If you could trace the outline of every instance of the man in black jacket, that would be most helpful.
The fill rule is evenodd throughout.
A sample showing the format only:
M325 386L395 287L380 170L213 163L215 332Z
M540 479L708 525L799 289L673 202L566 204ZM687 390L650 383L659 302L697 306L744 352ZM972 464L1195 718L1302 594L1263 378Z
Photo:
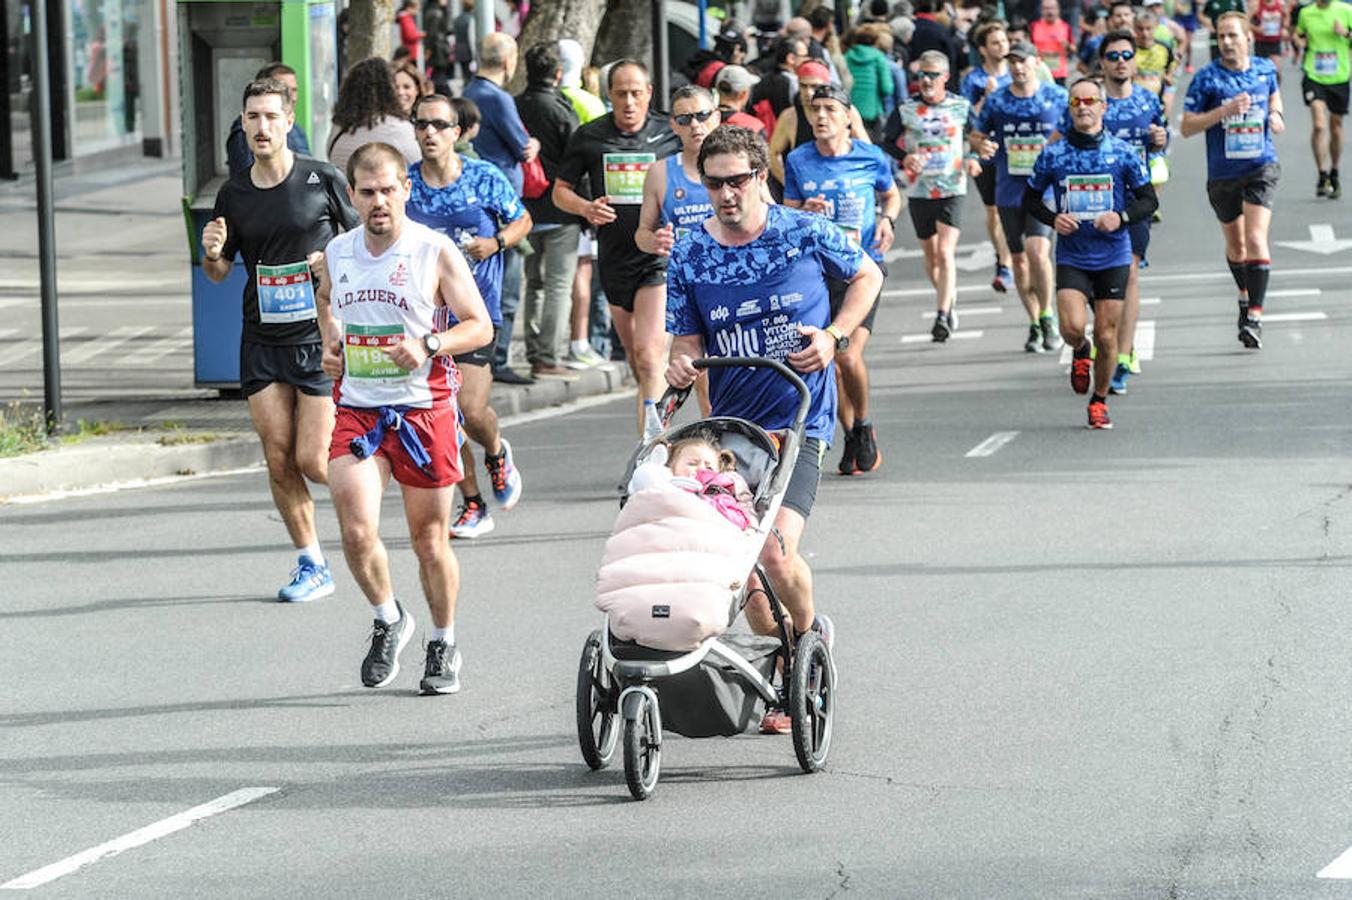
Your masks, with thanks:
M423 14L425 58L435 93L451 96L448 80L451 73L451 65L448 38L449 23L446 0L430 0Z
M908 47L908 58L912 60L911 69L912 81L918 68L918 61L922 53L931 50L937 50L949 57L950 63L947 91L954 94L960 93L960 75L968 66L963 54L961 44L953 28L938 19L937 14L943 7L942 0L916 0L913 35Z
M580 231L580 220L556 208L551 195L559 160L579 122L573 106L559 88L563 70L557 41L535 44L526 52L527 88L516 100L517 110L528 132L540 142L539 157L549 184L541 195L522 198L536 225L529 235L536 252L525 261L525 286L522 308L527 356L534 376L572 377L569 368L587 368L586 364L564 355Z

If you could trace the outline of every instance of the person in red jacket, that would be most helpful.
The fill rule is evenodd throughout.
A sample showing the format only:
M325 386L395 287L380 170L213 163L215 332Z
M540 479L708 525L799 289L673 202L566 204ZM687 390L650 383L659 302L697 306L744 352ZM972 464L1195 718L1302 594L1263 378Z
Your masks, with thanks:
M400 10L396 17L396 22L399 28L401 45L408 51L410 57L416 62L425 35L418 27L417 16L418 4L417 0L403 0Z

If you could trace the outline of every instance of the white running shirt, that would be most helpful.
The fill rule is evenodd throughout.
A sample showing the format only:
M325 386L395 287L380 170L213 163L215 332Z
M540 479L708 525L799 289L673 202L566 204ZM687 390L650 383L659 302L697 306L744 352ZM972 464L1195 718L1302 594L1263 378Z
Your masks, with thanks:
M400 238L379 257L372 256L365 243L365 228L357 228L334 237L325 248L332 313L341 325L345 369L337 384L337 403L362 409L396 405L424 408L451 403L460 383L459 375L450 356L433 357L413 372L402 371L385 357L381 348L398 344L407 337L419 338L449 328L449 308L436 305L439 254L444 250L459 252L447 237L411 220L404 221Z

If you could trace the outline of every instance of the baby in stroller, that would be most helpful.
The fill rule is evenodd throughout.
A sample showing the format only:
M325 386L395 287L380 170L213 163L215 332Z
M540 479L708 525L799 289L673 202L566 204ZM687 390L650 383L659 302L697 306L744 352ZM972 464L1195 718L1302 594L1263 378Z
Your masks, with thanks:
M636 468L628 486L628 492L631 496L645 490L680 489L701 497L733 524L744 530L756 524L753 494L746 480L737 470L736 456L731 450L718 448L712 436L702 435L682 439L672 443L661 442L654 446L647 460Z

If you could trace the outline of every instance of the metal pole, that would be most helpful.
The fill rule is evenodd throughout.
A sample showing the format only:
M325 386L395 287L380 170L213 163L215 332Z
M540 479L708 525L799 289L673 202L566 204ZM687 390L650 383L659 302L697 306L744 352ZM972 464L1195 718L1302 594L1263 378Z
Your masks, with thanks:
M31 7L34 14L33 94L34 100L32 131L34 138L34 159L38 213L38 232L44 377L44 413L48 434L55 433L60 427L62 418L55 255L50 107L50 90L47 45L48 37L46 0L35 0Z
M709 49L709 45L706 22L707 6L707 0L698 0L697 6L698 26L698 41L700 49Z
M495 5L493 0L478 0L474 9L475 19L475 31L473 37L475 45L473 49L473 57L475 61L479 61L480 49L485 38L496 30L496 24Z
M657 109L668 110L669 61L668 46L668 38L666 26L666 7L665 0L652 0L652 67L654 95Z

